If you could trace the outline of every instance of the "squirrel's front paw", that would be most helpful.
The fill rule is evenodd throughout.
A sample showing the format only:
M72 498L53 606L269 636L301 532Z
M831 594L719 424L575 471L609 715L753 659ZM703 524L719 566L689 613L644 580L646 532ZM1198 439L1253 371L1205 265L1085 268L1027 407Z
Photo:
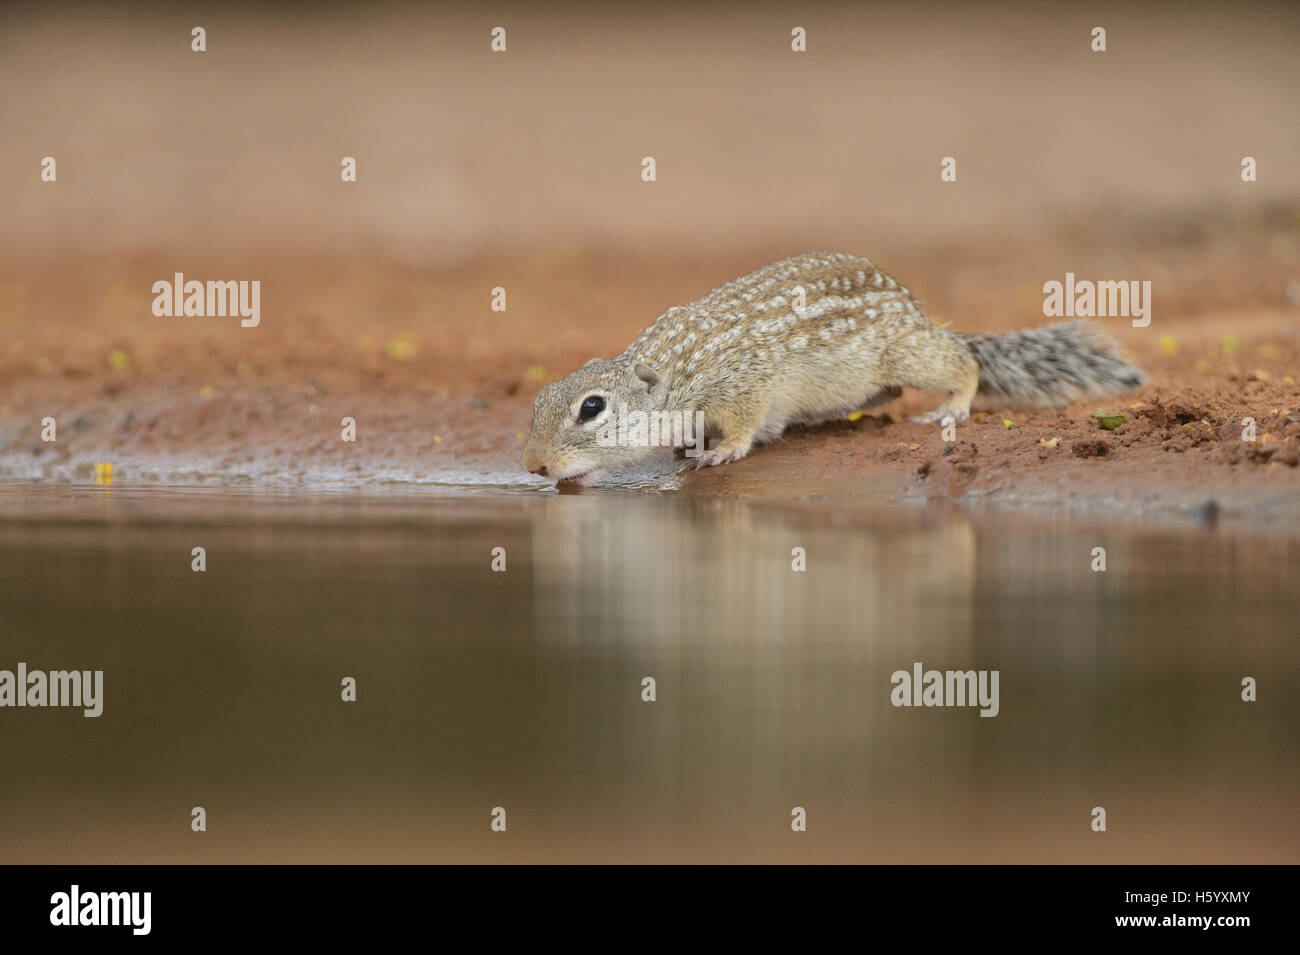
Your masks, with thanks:
M705 451L679 468L678 473L693 469L697 469L729 463L745 456L745 451L735 448L720 447Z

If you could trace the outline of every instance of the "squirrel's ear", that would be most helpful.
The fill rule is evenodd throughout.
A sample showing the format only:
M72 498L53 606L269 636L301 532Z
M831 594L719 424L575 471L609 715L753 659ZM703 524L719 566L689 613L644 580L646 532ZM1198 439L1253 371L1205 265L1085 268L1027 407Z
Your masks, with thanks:
M648 393L653 393L662 380L659 375L654 369L643 363L637 363L633 369L634 376L643 383Z

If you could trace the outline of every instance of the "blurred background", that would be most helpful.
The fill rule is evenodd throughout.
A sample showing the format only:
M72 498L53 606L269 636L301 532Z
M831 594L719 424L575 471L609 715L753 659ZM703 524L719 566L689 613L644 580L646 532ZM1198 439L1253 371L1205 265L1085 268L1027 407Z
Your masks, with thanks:
M292 248L347 256L385 256L426 270L562 245L627 255L715 256L754 248L850 248L885 257L922 240L960 245L985 234L1036 230L1051 212L1107 217L1093 226L1112 235L1134 217L1175 210L1192 220L1206 209L1294 201L1300 190L1300 130L1293 124L1300 17L1292 4L913 4L642 4L618 12L574 4L476 6L427 4L126 5L6 4L1 46L5 253L92 253L137 249L185 256ZM48 154L60 160L57 190L40 182L38 161ZM1243 155L1258 158L1259 181L1244 187L1238 173ZM345 187L339 177L341 157L357 157L358 183ZM939 183L939 160L957 157L958 183ZM642 157L657 158L657 183L640 181ZM490 30L507 28L507 52L490 52ZM1108 51L1092 53L1091 29L1106 28ZM207 30L207 52L190 51L194 26ZM791 52L791 30L806 29L807 53Z

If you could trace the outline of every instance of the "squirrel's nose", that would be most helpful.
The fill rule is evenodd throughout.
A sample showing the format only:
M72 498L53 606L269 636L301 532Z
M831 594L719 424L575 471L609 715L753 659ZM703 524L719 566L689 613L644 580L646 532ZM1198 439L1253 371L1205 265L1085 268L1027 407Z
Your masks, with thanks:
M523 456L523 465L529 472L542 476L546 476L548 472L548 468L542 461L540 457L532 451L526 450Z

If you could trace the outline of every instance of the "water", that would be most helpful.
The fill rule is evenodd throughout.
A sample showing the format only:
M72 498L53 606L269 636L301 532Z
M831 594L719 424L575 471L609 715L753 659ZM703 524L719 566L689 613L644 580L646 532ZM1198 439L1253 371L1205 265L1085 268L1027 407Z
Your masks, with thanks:
M826 502L758 504L671 494L471 490L364 495L0 485L0 669L103 669L104 711L96 720L73 709L0 708L0 862L574 861L1297 861L1297 537L958 509L848 509ZM999 715L983 719L976 708L893 707L891 675L918 662L929 668L998 670ZM1258 703L1241 702L1241 680L1258 679ZM807 832L791 832L792 808L807 810ZM190 830L194 806L207 810L207 832ZM357 702L339 699L344 677L357 680ZM506 809L507 832L490 830L493 807ZM1095 806L1106 808L1107 832L1090 831ZM206 548L207 571L190 570L196 546ZM1093 547L1106 548L1106 572L1093 572ZM807 572L791 570L793 548L805 549ZM506 572L491 571L494 547L505 548ZM657 700L642 701L643 678L654 677Z

